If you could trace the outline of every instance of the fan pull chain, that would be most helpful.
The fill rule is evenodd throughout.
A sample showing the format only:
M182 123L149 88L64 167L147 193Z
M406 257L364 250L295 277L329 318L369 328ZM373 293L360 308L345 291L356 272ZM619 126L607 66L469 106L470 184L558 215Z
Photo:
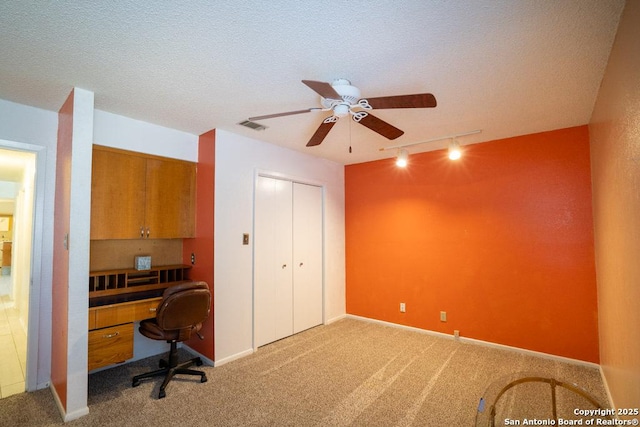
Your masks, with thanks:
M352 127L351 120L349 120L349 138L350 140L349 151L348 151L351 155L352 151L352 141L351 143L352 132L351 125Z

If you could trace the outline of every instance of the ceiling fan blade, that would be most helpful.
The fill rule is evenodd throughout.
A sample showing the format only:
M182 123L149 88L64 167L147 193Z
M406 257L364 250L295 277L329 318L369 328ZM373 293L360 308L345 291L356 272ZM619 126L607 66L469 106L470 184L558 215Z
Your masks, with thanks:
M308 108L310 109L292 111L288 112L279 113L252 117L248 118L249 121L253 121L273 118L292 115L300 114L309 112L314 111L318 111L322 109L320 108Z
M353 117L355 121L359 123L390 140L395 139L404 134L404 131L403 131L380 119L368 113L363 112L359 112Z
M314 134L306 145L308 147L320 145L323 141L329 132L336 123L337 119L333 119L333 116L331 116L324 120L320 125Z
M329 83L317 81L306 80L302 80L302 82L321 96L325 98L332 99L341 100L342 98Z
M436 107L437 103L434 95L427 93L422 94L403 95L395 96L391 96L370 98L366 98L370 106L375 109L411 108L431 108Z

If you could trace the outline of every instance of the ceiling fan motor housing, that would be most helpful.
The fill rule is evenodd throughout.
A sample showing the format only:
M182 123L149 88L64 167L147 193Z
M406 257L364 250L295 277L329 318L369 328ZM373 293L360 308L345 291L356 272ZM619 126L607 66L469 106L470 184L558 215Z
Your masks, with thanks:
M331 109L338 105L346 103L350 106L356 104L360 98L361 94L360 90L356 87L351 85L350 81L346 79L338 79L333 81L331 85L336 92L341 96L342 100L335 100L321 97L321 103L324 108Z

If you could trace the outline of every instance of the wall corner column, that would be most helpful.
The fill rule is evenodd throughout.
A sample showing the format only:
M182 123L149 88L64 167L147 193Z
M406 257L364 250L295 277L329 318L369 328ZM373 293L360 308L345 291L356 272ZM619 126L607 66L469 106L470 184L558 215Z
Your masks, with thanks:
M69 421L88 414L87 397L88 372L87 367L88 339L88 289L90 230L91 172L93 135L94 93L75 87L59 111L58 130L54 224L52 311L51 387L64 420Z

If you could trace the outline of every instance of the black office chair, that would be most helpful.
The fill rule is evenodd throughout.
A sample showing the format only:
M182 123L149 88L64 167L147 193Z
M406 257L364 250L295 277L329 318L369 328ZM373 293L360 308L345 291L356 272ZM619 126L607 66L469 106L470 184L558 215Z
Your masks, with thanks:
M202 339L198 332L209 315L211 302L211 295L206 282L188 282L169 287L164 291L162 300L158 307L155 318L148 319L141 321L139 331L147 337L156 340L164 340L171 344L168 360L160 360L160 369L133 377L132 386L137 387L142 379L163 375L165 379L160 388L159 399L166 396L165 389L171 379L177 374L200 375L200 382L206 382L207 378L205 372L189 369L191 365L201 366L203 363L199 357L194 358L178 364L177 343L188 340L194 332Z

